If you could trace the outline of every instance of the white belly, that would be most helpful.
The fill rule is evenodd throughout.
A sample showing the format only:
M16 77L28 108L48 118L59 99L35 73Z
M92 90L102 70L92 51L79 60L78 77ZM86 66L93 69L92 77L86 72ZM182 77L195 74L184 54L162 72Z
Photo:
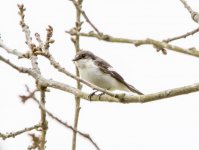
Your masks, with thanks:
M88 68L85 70L86 69L81 69L79 70L80 72L81 77L89 82L98 86L105 89L110 89L111 87L110 82L114 82L115 81L110 81L111 78L110 75L104 74L99 70L95 68Z
M122 90L129 91L127 87L120 83L121 82L116 81L116 79L111 76L111 75L103 73L102 71L96 68L88 68L85 70L86 69L81 69L79 70L80 72L81 77L85 80L91 83L100 87L111 91L114 90Z

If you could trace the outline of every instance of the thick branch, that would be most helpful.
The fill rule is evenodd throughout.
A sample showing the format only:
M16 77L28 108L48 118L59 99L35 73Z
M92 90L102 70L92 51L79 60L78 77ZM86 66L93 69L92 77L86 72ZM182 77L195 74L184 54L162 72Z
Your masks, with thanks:
M41 127L41 125L37 124L31 127L25 128L21 130L14 132L12 132L4 134L0 133L0 138L2 138L4 140L11 137L13 138L19 135L32 130L37 129Z
M199 83L194 83L196 84L181 87L177 88L170 89L163 91L161 91L157 93L148 94L143 96L127 96L123 99L125 99L125 103L132 103L133 101L135 102L139 101L145 103L145 102L149 102L157 100L159 100L172 97L182 95L191 93L196 92L198 92L199 90Z

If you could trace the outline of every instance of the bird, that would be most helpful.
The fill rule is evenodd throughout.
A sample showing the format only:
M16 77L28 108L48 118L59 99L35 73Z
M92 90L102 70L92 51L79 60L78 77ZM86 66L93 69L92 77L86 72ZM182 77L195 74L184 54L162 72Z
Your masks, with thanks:
M122 91L131 92L135 93L139 95L143 95L143 93L138 90L133 86L127 83L121 75L115 71L115 69L107 62L101 58L97 56L91 52L86 50L80 50L80 51L76 53L75 58L72 60L75 64L80 74L80 77L88 82L106 90L113 91L118 90Z

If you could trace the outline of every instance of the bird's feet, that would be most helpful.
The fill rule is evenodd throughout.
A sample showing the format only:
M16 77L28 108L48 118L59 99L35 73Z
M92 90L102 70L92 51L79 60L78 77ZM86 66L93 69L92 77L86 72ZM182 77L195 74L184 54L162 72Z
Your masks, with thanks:
M98 92L99 91L94 89L95 91L91 93L88 97L88 98L91 102L92 95L93 97L97 91ZM103 92L97 95L98 97L99 95L99 100L102 98L100 97L106 93Z
M98 93L99 99L100 100L102 95L105 95L105 93L103 92L99 94Z
M91 101L92 96L96 94L95 93L99 90L95 90L95 91L88 95L88 99Z

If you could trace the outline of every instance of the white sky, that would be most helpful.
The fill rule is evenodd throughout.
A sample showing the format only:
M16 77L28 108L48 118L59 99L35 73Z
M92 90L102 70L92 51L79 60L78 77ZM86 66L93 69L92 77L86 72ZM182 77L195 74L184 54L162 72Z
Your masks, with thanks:
M198 93L194 93L144 104L122 104L98 102L89 102L82 99L79 126L79 130L89 133L102 150L170 150L198 150L199 146L198 142L199 136L199 108ZM198 25L190 19L190 15L179 0L116 0L84 0L83 8L91 19L101 32L115 36L136 39L152 38L160 40L182 34L195 29ZM155 92L196 83L198 82L199 72L197 68L199 65L199 59L193 57L169 51L166 56L156 52L151 46L142 46L137 48L129 44L108 43L89 38L81 38L81 48L90 50L106 60L130 83L142 92L147 93ZM17 3L24 3L27 9L25 18L33 34L38 31L45 38L45 28L49 25L54 26L54 35L55 43L51 48L51 52L57 60L69 71L74 72L74 66L71 60L74 56L75 52L73 45L70 41L70 36L64 33L74 26L75 14L75 10L71 2L67 0L52 1L44 0L36 0L32 1L24 0L19 1L15 0L0 0L0 32L4 42L11 47L22 51L26 51L27 47L24 42L24 36L19 25L19 17L17 13ZM0 72L1 76L0 81L0 132L7 132L19 130L37 123L40 119L38 106L34 102L28 101L25 105L20 102L18 95L25 94L24 84L28 84L34 90L34 80L30 77L24 74L20 74L0 61ZM73 123L74 105L75 105L73 95L52 89L47 95L47 109L64 120L71 124ZM49 129L47 135L47 150L67 150L71 149L72 132L64 128L48 117L49 125ZM5 141L0 141L0 150L12 150L16 149L25 150L30 143L30 139L26 133L13 139L8 139ZM75 81L55 71L44 58L40 58L39 62L42 72L45 77L54 79L75 86ZM172 43L187 48L194 47L199 48L198 40L199 33L191 37L174 42ZM78 136L77 150L93 150L94 148L88 141ZM14 57L8 55L0 48L0 54L10 59L20 65L29 66L29 60L18 60ZM199 2L196 0L187 0L194 10L199 12ZM85 23L81 29L86 32L92 29ZM84 87L84 91L91 92L92 90Z

